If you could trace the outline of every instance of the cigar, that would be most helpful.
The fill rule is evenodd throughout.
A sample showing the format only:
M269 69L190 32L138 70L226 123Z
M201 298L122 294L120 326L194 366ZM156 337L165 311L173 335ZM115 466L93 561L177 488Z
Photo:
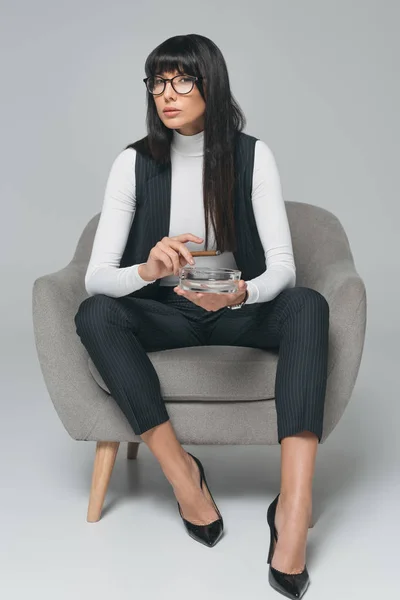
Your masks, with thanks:
M197 256L212 256L219 255L222 253L218 250L209 250L205 251L193 251L191 252L192 256L196 257Z

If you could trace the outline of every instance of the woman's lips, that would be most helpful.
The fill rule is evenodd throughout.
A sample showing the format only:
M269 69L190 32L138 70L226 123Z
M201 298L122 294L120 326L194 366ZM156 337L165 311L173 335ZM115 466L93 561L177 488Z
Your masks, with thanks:
M175 116L181 112L180 110L170 110L168 111L164 111L164 115L169 116Z

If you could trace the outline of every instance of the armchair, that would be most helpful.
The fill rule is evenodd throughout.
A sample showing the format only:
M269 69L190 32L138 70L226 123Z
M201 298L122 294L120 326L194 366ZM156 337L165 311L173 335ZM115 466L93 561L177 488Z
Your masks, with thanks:
M121 442L128 442L127 459L136 459L141 437L134 434L125 416L111 395L76 332L74 318L80 304L88 295L83 284L100 213L91 219L82 232L72 259L64 268L36 279L33 286L32 303L35 342L40 365L49 396L65 429L74 440L97 442L87 518L90 523L99 520L116 456ZM278 444L274 389L278 352L244 347L222 346L197 346L150 352L149 357L157 372L170 417L181 444ZM341 418L350 399L358 373L364 345L366 322L366 291L363 281L357 272L347 236L337 217L323 208L300 202L286 202L297 271L297 285L315 289L324 295L330 305L330 330L327 386L322 443L326 440Z

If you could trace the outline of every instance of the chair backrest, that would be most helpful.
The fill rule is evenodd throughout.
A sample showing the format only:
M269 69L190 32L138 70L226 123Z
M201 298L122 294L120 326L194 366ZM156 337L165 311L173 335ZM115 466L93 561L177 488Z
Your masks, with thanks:
M348 238L340 221L334 214L323 208L308 203L285 201L288 219L291 232L296 269L296 285L309 286L315 278L315 274L321 271L321 266L324 267L341 260L349 260L354 264L353 256L350 247ZM81 235L71 262L78 264L81 271L86 271L90 257L94 239L101 213L97 213L87 224Z
M285 202L291 233L296 269L296 285L311 287L316 276L324 268L339 261L350 261L354 266L354 260L347 235L339 219L332 213L326 209L307 203L289 201Z

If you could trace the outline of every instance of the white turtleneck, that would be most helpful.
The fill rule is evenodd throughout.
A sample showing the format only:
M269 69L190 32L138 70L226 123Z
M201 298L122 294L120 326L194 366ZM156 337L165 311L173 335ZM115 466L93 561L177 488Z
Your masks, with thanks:
M151 283L143 279L138 272L139 264L119 269L120 262L135 213L135 168L136 150L129 148L122 151L114 160L107 181L102 209L85 278L86 291L90 295L103 294L115 297L125 296ZM269 301L276 297L283 289L295 286L296 274L291 237L277 166L272 152L265 142L257 140L255 148L252 193L253 210L261 242L264 248L267 270L255 278L246 281L249 294L246 304ZM169 237L188 232L205 239L205 233L202 180L204 131L188 137L174 129L171 150L171 205ZM197 266L237 268L233 253L225 252L216 256L193 257ZM178 276L171 275L160 279L160 285L175 287L179 281ZM184 242L190 251L204 250L204 243ZM215 248L215 240L212 227L209 229L209 248Z

